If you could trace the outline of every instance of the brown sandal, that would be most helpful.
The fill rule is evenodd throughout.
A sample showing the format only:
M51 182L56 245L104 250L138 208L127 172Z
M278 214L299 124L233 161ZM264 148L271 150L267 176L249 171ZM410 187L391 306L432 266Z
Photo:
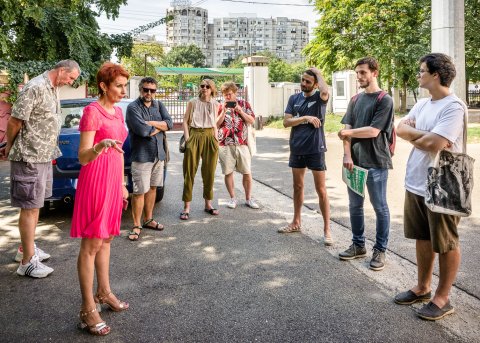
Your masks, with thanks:
M108 307L112 310L116 312L120 312L121 311L126 310L129 308L129 304L126 302L121 301L117 299L117 303L110 297L114 294L110 291L110 292L104 295L101 295L97 293L94 298L95 302L101 306L102 305L108 305Z
M140 238L141 230L142 232L142 227L140 226L134 226L128 233L128 234L127 238L131 241L136 241ZM138 233L133 230L137 229L140 230Z
M111 332L111 328L103 321L97 323L92 325L88 325L86 321L86 317L87 317L98 310L95 307L93 310L89 311L80 311L79 318L80 316L80 323L77 325L78 329L85 331L91 334L92 335L99 336L103 336L107 335Z

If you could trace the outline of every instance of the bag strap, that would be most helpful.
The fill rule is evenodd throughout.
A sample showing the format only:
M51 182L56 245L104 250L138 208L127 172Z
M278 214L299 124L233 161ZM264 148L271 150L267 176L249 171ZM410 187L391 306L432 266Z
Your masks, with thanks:
M468 110L463 102L461 103L464 109L464 118L463 137L463 153L466 154L467 154L467 139L468 121Z
M378 95L376 99L375 105L373 111L374 114L376 110L378 105L384 97L384 96L388 94L387 92L382 89ZM352 111L352 115L355 115L354 108L355 110L355 106L360 94L363 94L361 93L356 93L351 99L352 102L353 100L353 106L354 104ZM356 119L356 116L353 118ZM394 115L393 118L394 120Z

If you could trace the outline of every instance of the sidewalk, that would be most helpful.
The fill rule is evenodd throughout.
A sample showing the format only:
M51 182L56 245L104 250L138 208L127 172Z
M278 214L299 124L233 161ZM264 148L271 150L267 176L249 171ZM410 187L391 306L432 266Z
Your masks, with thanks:
M122 236L115 239L112 246L111 269L112 288L119 297L128 301L131 307L124 313L103 312L102 316L112 328L112 333L99 341L118 342L360 342L472 342L479 339L478 307L472 308L463 303L465 295L454 292L454 303L459 313L435 323L419 320L414 313L414 306L396 306L392 300L394 293L409 286L416 266L390 255L388 268L381 272L373 272L366 269L367 259L348 262L338 260L336 253L348 245L349 230L333 222L332 228L337 244L328 250L316 241L319 237L320 215L306 209L304 216L305 234L281 235L275 231L289 219L293 211L291 199L258 182L254 186L254 195L262 205L261 210L252 210L240 204L234 211L225 207L228 197L218 168L215 189L221 216L213 217L204 212L200 178L196 180L190 220L182 223L178 218L181 207L181 155L174 152L169 167L164 200L155 208L155 214L167 228L162 232L144 230L139 242L130 242L124 237L131 224L130 214L125 212L122 224ZM7 198L2 194L0 212L2 223L0 230L0 308L0 332L3 342L84 342L93 338L75 329L80 302L76 268L79 241L68 238L71 214L56 211L39 225L38 245L53 255L48 265L56 269L47 279L35 280L15 275L17 264L12 261L18 242L14 213L8 206ZM176 142L178 136L172 135L169 141ZM400 280L400 284L391 284L393 279ZM177 147L172 143L171 150L176 152ZM238 190L238 199L244 192Z

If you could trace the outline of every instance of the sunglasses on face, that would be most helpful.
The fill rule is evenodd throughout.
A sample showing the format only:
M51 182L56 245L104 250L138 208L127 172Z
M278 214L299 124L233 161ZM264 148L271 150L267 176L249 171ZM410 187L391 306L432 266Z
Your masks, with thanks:
M200 86L203 90L203 88L210 89L210 85L202 84Z
M143 87L143 92L145 93L149 93L153 94L156 93L156 89L144 88Z

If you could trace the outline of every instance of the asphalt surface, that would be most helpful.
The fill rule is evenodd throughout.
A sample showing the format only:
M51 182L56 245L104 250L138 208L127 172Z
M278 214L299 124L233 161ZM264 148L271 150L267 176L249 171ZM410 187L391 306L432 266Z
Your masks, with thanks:
M122 223L122 235L113 241L111 261L111 286L117 296L130 302L130 309L121 313L102 311L102 316L112 328L112 334L98 341L121 342L446 342L469 342L480 341L479 307L477 298L458 288L454 289L452 299L458 313L435 323L417 319L414 311L418 306L398 306L393 303L392 296L410 286L415 277L415 266L412 262L412 242L401 243L397 251L389 252L387 269L379 273L367 270L368 258L347 262L337 260L338 252L349 246L348 212L342 198L345 188L334 177L326 179L332 203L332 228L336 245L327 249L319 242L321 217L314 211L319 208L313 199L312 179L307 177L306 206L303 213L305 234L279 235L275 230L291 219L292 210L290 170L287 166L288 142L284 136L258 132L258 154L254 159L254 196L262 205L260 210L249 209L241 203L235 211L225 207L228 196L218 167L215 189L216 204L220 210L220 217L211 216L204 212L200 178L196 180L190 220L184 223L177 218L181 209L181 155L175 152L180 134L173 133L169 137L173 154L168 173L164 200L155 207L155 215L167 228L162 232L144 230L139 242L129 242L125 235L132 224L131 215L125 211ZM12 260L19 242L16 210L8 206L8 163L0 163L0 335L2 342L84 342L91 337L76 329L80 299L76 268L79 240L69 238L71 210L63 208L55 209L42 219L37 229L37 244L53 256L48 263L56 271L45 279L37 280L16 276L17 263ZM391 246L402 241L395 225ZM463 262L459 280L477 270L466 270ZM395 196L402 197L402 188L393 190ZM327 160L332 176L337 168ZM238 189L238 198L242 199L243 191ZM236 187L241 186L237 176Z

